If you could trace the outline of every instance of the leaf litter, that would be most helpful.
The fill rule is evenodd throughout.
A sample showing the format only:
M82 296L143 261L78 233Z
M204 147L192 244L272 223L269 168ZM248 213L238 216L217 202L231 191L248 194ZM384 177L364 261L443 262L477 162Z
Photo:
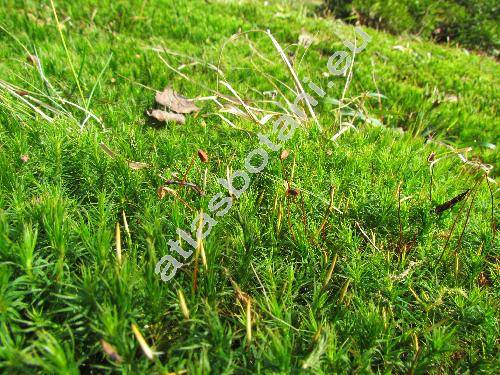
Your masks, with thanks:
M175 122L181 124L185 124L185 116L182 114L174 113L161 110L157 109L152 109L154 110L148 111L146 112L148 116L160 122Z
M167 87L161 92L157 92L155 97L155 101L159 104L166 107L175 112L179 114L187 114L201 110L195 105L193 101L179 94L169 87Z
M201 111L192 100L185 97L176 92L168 85L162 92L158 91L155 96L155 102L166 109L153 109L150 111L146 111L146 113L149 117L161 122L172 122L184 125L186 120L185 115L195 112Z

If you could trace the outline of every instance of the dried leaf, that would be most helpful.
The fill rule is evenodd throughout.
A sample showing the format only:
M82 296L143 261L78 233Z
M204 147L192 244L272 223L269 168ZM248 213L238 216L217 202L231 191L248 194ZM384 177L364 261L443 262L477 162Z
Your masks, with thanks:
M116 154L113 150L110 149L107 145L102 142L99 144L101 148L106 154L112 158L115 158Z
M275 90L268 90L270 91L266 91L262 92L263 96L267 96L271 98L272 99L276 98L278 94L279 93Z
M198 155L198 156L201 162L204 163L208 162L208 156L206 152L204 150L200 149L197 151Z
M393 49L404 52L405 50L406 52L407 48L403 46L399 45L396 45L392 47Z
M301 45L307 48L308 47L312 44L313 44L315 40L313 35L309 34L308 32L303 29L298 39L299 45Z
M104 352L110 357L110 359L120 364L123 360L121 356L118 353L115 347L107 342L101 338L100 342Z
M157 92L155 99L158 104L165 106L175 112L181 114L187 114L192 112L196 112L200 110L193 102L193 101L184 97L180 95L174 91L170 87L166 87L163 92Z
M251 117L245 112L235 106L228 104L227 104L219 111L222 113L229 113L234 115L237 116L248 119L251 119Z
M156 109L154 109L150 112L146 112L148 116L157 120L157 121L164 122L170 122L168 121L175 122L181 124L185 124L185 116L181 114L177 113L174 113Z
M453 103L458 102L458 96L454 94L448 94L444 96L443 102L449 102Z
M141 162L129 161L127 163L130 168L134 170L138 170L142 169L150 167L149 166L149 164Z

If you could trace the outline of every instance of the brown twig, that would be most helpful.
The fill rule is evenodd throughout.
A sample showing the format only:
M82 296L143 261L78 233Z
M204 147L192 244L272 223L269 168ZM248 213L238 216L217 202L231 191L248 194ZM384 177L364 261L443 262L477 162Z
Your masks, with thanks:
M193 166L195 161L196 155L197 154L194 154L191 159L190 163L188 167L184 173L182 179L182 183L184 184L186 181L187 175ZM181 190L182 188L182 186L184 185L181 185Z
M185 186L190 188L195 191L195 192L201 196L205 196L205 192L199 186L194 183L186 181L178 180L172 180L166 179L162 176L160 175L161 178L165 180L165 185L176 185Z

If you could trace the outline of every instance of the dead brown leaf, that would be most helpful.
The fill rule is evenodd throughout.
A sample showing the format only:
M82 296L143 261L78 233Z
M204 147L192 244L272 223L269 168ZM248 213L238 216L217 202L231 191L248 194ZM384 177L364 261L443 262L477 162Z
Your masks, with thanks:
M118 353L115 347L107 342L101 338L100 342L104 352L110 357L110 359L120 364L123 360L121 356Z
M185 116L182 114L169 112L161 110L155 109L154 108L151 112L147 112L147 115L161 122L170 122L168 121L175 122L181 124L185 124Z
M127 163L130 168L134 170L138 170L142 169L150 167L149 166L149 164L141 162L129 161Z
M177 113L182 114L187 114L192 112L196 112L200 110L194 103L193 101L189 99L182 96L174 91L171 87L166 87L163 92L157 92L155 99L157 103L166 107Z

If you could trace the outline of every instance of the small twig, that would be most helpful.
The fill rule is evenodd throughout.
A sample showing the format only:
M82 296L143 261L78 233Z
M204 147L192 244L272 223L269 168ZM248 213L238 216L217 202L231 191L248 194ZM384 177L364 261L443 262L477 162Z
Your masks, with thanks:
M159 174L159 177L163 179L165 184L168 185L177 185L189 187L201 196L202 196L206 195L202 188L197 185L194 183L186 181L179 180L175 180L167 179Z
M355 224L356 228L360 231L364 239L372 246L378 251L380 251L380 250L372 240L366 233L362 228L358 222L356 220Z
M188 167L185 171L182 178L182 184L184 184L185 184L187 176L187 175L191 169L194 164L195 158L196 158L196 154L194 154L191 159L190 163ZM182 188L182 186L184 185L181 185L181 190Z
M157 193L160 199L161 199L167 194L174 196L177 199L186 207L192 211L194 211L194 208L190 205L185 200L181 198L177 191L174 190L166 186L161 186L157 189Z

